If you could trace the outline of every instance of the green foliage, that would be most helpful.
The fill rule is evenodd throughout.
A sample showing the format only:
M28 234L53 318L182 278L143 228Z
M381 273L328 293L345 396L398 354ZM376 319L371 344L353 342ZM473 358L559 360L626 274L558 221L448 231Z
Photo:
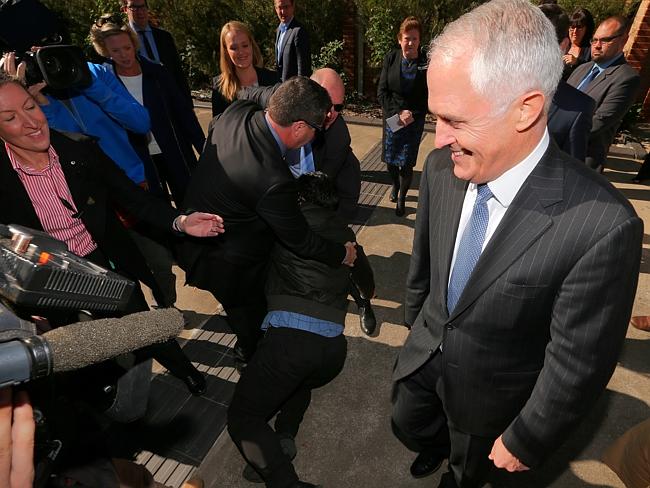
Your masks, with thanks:
M340 54L343 49L343 40L333 40L322 46L318 55L312 54L312 70L328 67L338 71L342 71L342 64Z
M639 2L624 0L561 0L557 3L570 15L578 8L587 8L592 14L597 24L606 18L613 15L622 15L627 16L635 14L638 8Z

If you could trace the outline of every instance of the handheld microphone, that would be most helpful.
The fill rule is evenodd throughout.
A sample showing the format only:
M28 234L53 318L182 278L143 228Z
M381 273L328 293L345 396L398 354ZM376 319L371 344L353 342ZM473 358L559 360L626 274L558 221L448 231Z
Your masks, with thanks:
M18 384L57 373L80 369L141 348L156 343L165 341L178 335L183 326L183 317L177 309L169 308L135 313L119 318L109 318L75 323L49 331L41 336L34 336L0 343L0 387Z

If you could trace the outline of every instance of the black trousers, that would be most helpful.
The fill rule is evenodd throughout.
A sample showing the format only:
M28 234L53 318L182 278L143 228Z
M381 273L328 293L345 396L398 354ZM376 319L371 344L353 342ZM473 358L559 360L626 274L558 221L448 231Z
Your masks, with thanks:
M264 292L268 266L266 262L258 263L234 264L223 259L219 254L215 253L206 253L202 259L201 265L211 272L203 273L198 286L211 292L224 308L226 312L228 325L237 336L238 346L248 360L252 355L262 334L260 328L267 311L266 300Z
M280 437L287 434L295 437L311 399L311 390L327 384L339 374L343 367L347 351L347 342L343 335L331 338L296 329L270 327L259 345L255 354L243 373L236 387L228 412L228 432L244 457L260 474L269 488L288 488L299 479L290 460L283 452L280 443ZM267 423L276 413L275 430Z
M392 403L393 408L391 421L394 434L407 448L416 452L432 451L448 457L450 470L453 474L459 488L476 488L484 486L493 466L488 456L491 451L495 438L480 437L462 432L449 425L443 407L444 398L442 388L441 354L438 350L418 371L394 384Z

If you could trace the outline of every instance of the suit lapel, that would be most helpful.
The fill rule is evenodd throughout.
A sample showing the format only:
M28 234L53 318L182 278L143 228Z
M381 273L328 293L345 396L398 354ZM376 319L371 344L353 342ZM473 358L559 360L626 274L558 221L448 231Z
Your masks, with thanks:
M12 166L10 161L4 149L4 144L1 140L2 148L0 152L0 181L2 181L2 197L1 199L3 208L0 209L0 213L3 217L2 221L6 224L16 223L39 230L43 230L40 222L25 188Z
M552 141L549 148L517 194L482 254L450 318L452 320L465 310L536 241L552 226L552 220L546 208L562 200L564 172L562 160L558 156L559 150Z
M607 68L589 84L585 93L589 94L593 92L597 89L599 85L606 82L607 78L614 75L621 65L626 63L625 59L626 58L622 57Z
M52 144L56 150L62 170L65 176L67 184L74 201L75 206L81 213L89 205L95 204L88 191L88 185L84 184L84 180L81 176L84 165L89 163L72 155L70 149L69 144L65 137L60 136L53 132L52 135Z

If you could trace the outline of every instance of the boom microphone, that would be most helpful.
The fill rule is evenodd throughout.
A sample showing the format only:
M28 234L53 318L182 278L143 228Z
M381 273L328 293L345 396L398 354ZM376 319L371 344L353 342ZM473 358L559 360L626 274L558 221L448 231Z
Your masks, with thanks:
M178 335L183 326L183 317L177 309L169 308L131 314L120 318L109 318L75 323L49 331L42 335L0 343L0 387L18 384L54 373L70 371L86 367L155 343L163 342Z

